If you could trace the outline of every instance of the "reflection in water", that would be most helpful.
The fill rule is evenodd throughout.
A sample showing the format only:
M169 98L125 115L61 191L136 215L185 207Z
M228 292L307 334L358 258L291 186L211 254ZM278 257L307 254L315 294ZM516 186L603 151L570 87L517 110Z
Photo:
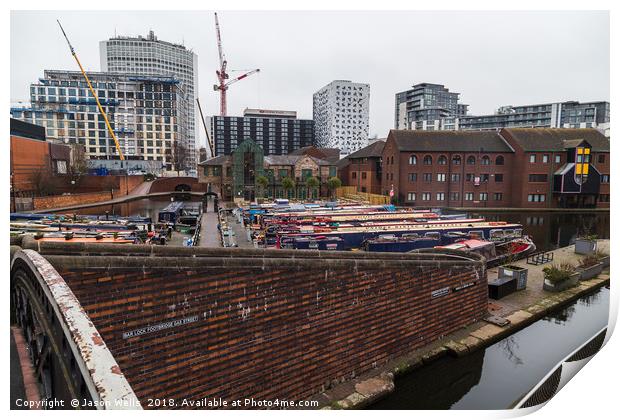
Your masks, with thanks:
M75 213L89 215L104 215L106 211L111 215L124 216L137 216L150 217L155 221L158 217L158 212L171 203L171 197L156 197L158 198L142 199L118 204L92 207L75 210ZM198 198L192 197L191 201L201 201ZM68 214L73 213L64 211L63 214L67 213Z
M531 236L539 250L551 250L573 244L577 235L590 234L596 234L599 238L608 239L610 228L610 212L572 213L548 212L471 212L469 217L483 217L490 221L504 221L522 224L525 233Z
M436 361L430 366L422 368L402 378L397 378L395 383L397 391L369 408L374 409L444 409L451 406L464 396L471 388L479 383L481 375L485 352L482 350L460 358L443 358ZM415 380L410 380L410 377L415 377Z
M516 365L523 365L524 363L522 359L517 355L516 351L519 350L519 344L516 340L514 336L510 336L505 339L499 342L498 347L503 350L505 355L508 360Z
M372 405L370 409L507 409L532 388L557 364L607 324L609 309L609 289L602 288L589 295L495 344L462 358L445 357L410 374L397 378L395 392Z

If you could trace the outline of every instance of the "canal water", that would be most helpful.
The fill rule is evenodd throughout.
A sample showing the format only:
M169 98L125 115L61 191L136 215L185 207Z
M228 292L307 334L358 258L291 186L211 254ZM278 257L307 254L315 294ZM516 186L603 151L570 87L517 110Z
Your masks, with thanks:
M105 215L107 211L109 215L113 215L126 217L127 216L138 216L151 217L152 221L157 221L159 211L169 205L172 201L170 196L164 196L155 198L141 199L119 204L98 206L91 207L75 210L74 212L81 215ZM198 202L202 200L193 196L190 201ZM69 214L74 213L71 211L63 211L62 214Z
M610 212L585 212L581 213L569 212L521 212L511 211L509 212L470 212L469 217L482 217L489 221L503 221L522 224L524 232L529 235L537 246L537 250L548 251L573 244L577 236L587 234L595 234L602 239L610 239Z
M445 357L408 375L395 379L395 392L372 405L369 409L504 409L511 408L563 359L607 325L609 313L609 288L603 287L512 335L486 348L461 358Z

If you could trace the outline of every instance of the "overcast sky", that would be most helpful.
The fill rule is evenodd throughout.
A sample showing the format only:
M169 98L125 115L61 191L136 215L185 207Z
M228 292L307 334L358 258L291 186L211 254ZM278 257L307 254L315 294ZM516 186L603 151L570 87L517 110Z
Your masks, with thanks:
M420 82L440 83L461 94L461 101L470 105L470 114L492 113L498 106L574 100L610 100L609 17L608 12L434 12L414 11L392 12L250 12L224 11L219 14L224 49L230 70L260 68L261 72L235 84L228 90L228 115L241 115L245 106L297 111L300 118L312 118L312 94L331 80L344 79L371 84L370 134L385 137L394 123L394 94ZM207 115L218 114L219 95L212 90L218 61L213 12L111 12L21 11L11 13L11 102L28 101L29 84L42 77L45 69L78 69L55 22L60 18L85 68L92 71L100 70L98 41L117 35L146 35L152 28L159 39L184 44L198 54L199 94Z

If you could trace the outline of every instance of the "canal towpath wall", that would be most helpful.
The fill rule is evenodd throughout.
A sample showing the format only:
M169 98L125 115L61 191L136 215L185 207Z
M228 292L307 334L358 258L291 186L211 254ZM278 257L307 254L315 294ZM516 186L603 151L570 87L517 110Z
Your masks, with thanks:
M598 277L580 282L577 286L558 293L545 291L541 288L544 281L543 268L553 263L569 262L575 264L581 256L574 253L574 245L554 250L554 261L543 265L535 266L527 265L525 259L512 263L528 268L528 287L524 290L516 292L500 300L489 300L488 311L490 315L501 317L509 321L508 325L501 327L485 321L475 322L458 331L447 335L420 349L413 350L404 356L394 359L384 366L369 372L353 381L345 383L311 398L320 401L321 409L355 409L364 407L394 391L394 376L412 374L419 368L429 364L441 357L450 356L460 357L472 353L490 345L522 329L552 312L575 301L580 297L610 283L609 267ZM609 252L610 240L599 240L598 244L600 251ZM488 281L496 280L498 273L498 268L487 269Z

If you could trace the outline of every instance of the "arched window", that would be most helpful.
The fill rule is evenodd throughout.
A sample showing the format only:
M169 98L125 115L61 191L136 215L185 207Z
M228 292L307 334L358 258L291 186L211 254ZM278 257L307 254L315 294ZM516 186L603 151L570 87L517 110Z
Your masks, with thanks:
M446 156L442 155L438 157L438 164L441 165L447 165L447 160Z
M410 155L409 160L409 165L417 165L417 156L415 155Z
M495 164L498 165L504 165L504 157L501 155L500 155L496 157Z
M467 159L467 164L470 165L475 165L476 161L475 157L472 155L470 155Z
M452 157L452 164L455 165L460 165L461 163L461 157L458 155Z
M486 155L482 157L481 162L482 165L490 165L490 160L489 156Z
M432 157L429 155L425 155L423 161L424 165L432 165Z

